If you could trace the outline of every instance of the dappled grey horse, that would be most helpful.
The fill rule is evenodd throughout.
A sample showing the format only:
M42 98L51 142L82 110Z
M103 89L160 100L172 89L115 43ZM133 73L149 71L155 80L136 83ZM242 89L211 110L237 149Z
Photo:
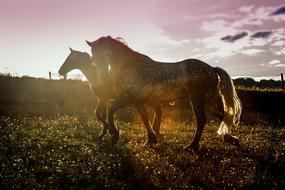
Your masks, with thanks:
M64 75L73 70L76 69L80 70L84 75L88 81L93 94L98 97L98 101L95 112L97 119L103 123L103 128L101 133L99 136L99 141L105 136L107 132L108 126L106 122L106 102L112 100L116 99L116 94L112 87L112 81L105 77L104 83L98 83L98 75L95 67L91 65L91 56L87 53L74 50L70 48L70 53L60 68L58 72L60 75ZM138 102L132 103L139 113L147 130L148 134L148 139L147 143L153 143L157 142L157 135L159 135L159 128L161 120L162 113L160 104L155 103L149 104L155 111L155 115L153 123L154 132L150 126L149 117L144 103Z
M92 61L98 73L98 83L104 84L106 78L111 79L114 91L117 98L108 110L106 125L108 125L114 141L119 139L119 133L114 124L114 115L117 110L131 103L138 103L169 102L179 99L187 99L191 102L197 123L196 131L192 142L185 148L195 151L199 151L199 143L206 121L206 109L216 112L216 116L222 120L218 133L226 139L234 140L234 144L238 145L238 139L230 135L232 126L238 126L241 113L241 104L236 92L232 81L229 75L221 68L215 68L197 59L187 59L179 62L169 63L156 62L147 56L133 50L120 40L108 36L102 37L93 42L87 42L92 49Z

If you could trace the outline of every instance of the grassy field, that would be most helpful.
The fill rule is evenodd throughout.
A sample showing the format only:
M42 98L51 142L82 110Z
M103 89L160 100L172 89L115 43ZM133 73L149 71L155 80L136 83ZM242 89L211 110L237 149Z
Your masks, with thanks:
M197 154L184 151L182 147L188 144L194 133L194 123L176 123L171 119L165 118L161 129L162 133L159 144L152 147L144 145L146 138L145 130L141 122L124 123L119 121L117 125L120 131L120 139L117 145L111 146L110 137L106 136L102 142L97 142L96 138L102 127L94 118L64 115L56 117L30 117L14 118L5 116L1 117L0 140L0 156L1 168L0 183L1 189L19 189L23 188L30 189L118 189L198 189L226 189L230 188L257 189L285 189L285 129L269 126L264 123L255 126L241 125L239 133L242 144L241 149L222 143L216 134L217 124L212 121L207 125L201 141L201 152Z
M92 112L95 106L95 100L89 91L87 83L76 81L51 81L40 79L19 79L0 80L0 114L0 189L164 189L285 189L285 136L283 103L279 100L285 97L283 92L251 92L244 90L238 91L244 105L241 125L238 133L242 146L238 148L222 143L220 138L215 134L219 124L215 120L208 122L200 142L201 150L199 154L184 151L183 147L188 144L194 135L195 127L193 116L185 117L191 115L191 112L171 107L164 108L163 122L161 128L162 136L156 146L144 146L147 139L146 132L138 115L130 108L122 110L116 117L116 124L120 132L120 138L118 144L112 146L110 142L110 136L106 136L101 143L96 140L102 126L94 117Z

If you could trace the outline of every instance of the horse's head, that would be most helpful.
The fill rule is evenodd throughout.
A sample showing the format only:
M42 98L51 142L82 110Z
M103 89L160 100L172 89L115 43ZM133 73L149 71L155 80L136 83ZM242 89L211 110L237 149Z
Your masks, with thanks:
M113 40L114 39L109 36L107 37L102 37L95 41L91 42L90 42L86 40L86 43L91 47L92 55L92 65L96 67L98 74L99 78L106 78L106 76L108 76L112 63L115 62L116 59L114 59L113 54L110 47Z
M92 42L86 41L89 47L90 46L91 47L92 55L92 59L95 64L96 62L96 65L100 64L109 65L115 64L117 65L127 63L134 55L134 51L129 48L123 38L117 37L119 38L113 38L110 36L105 36L107 37L102 37Z
M60 68L58 72L60 75L64 75L71 71L72 70L76 69L80 69L86 65L91 63L91 57L88 53L84 52L77 51L70 48L70 53Z
M91 47L92 57L93 62L97 64L104 64L109 65L110 63L110 58L114 57L113 56L111 49L112 47L112 43L113 39L109 36L105 37L102 37L92 42L86 41L89 46Z

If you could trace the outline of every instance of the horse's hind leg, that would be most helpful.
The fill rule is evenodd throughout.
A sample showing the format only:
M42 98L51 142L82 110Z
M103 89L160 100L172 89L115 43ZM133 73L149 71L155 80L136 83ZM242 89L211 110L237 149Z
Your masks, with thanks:
M138 111L139 112L144 124L148 134L148 140L146 144L153 143L157 143L157 137L150 125L149 118L145 105L140 103L136 103L138 104L134 104L135 107Z
M129 102L127 99L117 99L109 108L107 114L108 129L112 137L112 143L114 144L118 141L119 137L119 132L116 127L114 123L114 115L117 110L130 103Z
M233 117L233 115L226 113L220 127L217 132L218 134L222 136L223 141L237 147L240 147L239 139L235 136L231 135L232 130L231 132Z
M186 146L185 149L188 150L193 150L194 152L198 152L199 150L199 142L201 138L204 127L206 123L206 116L205 112L204 101L200 99L194 99L193 98L192 105L196 119L197 123L197 126L194 137L190 145Z
M101 133L99 135L98 139L99 141L103 139L102 138L106 135L108 129L108 125L106 121L106 102L99 99L98 103L96 107L95 113L96 117L99 121L103 123L103 127Z
M153 127L152 127L156 135L159 137L160 135L159 130L160 132L160 127L161 123L162 115L161 105L156 103L149 103L148 105L152 107L155 113L154 119L153 122Z

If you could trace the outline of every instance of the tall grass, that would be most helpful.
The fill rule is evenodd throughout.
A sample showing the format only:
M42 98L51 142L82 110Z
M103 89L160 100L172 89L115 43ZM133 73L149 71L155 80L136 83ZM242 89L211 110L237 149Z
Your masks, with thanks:
M0 159L1 163L0 178L0 186L4 189L18 189L22 188L31 189L198 189L245 189L281 189L285 187L284 175L285 167L285 131L282 127L278 129L263 125L242 125L239 133L243 147L239 149L223 143L216 133L219 124L214 122L207 125L201 140L201 151L199 155L184 151L183 147L189 143L194 134L195 128L195 123L174 122L171 118L164 117L161 131L162 135L158 144L152 147L143 145L147 139L146 132L140 120L127 123L120 122L116 124L120 131L120 139L117 145L111 146L109 135L105 137L101 143L96 140L101 128L100 124L93 118L81 116L70 116L64 115L55 117L1 117L0 138Z

